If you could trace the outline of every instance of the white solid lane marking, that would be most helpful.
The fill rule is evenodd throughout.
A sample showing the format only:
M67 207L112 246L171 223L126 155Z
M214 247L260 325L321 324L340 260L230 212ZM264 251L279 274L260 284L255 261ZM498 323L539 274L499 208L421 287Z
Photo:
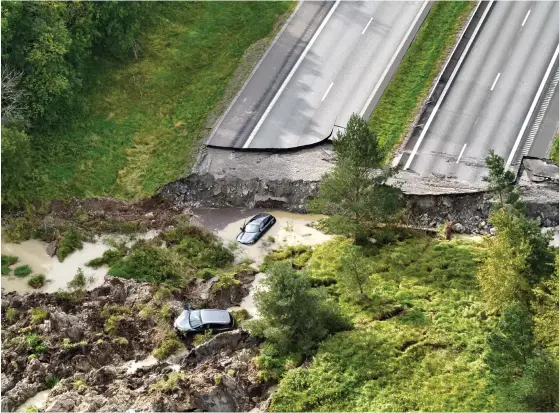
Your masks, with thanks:
M493 91L496 84L499 78L501 73L499 72L496 77L492 85L490 90Z
M363 30L361 34L363 35L373 20L373 18L372 16Z
M516 140L512 150L510 154L506 163L506 168L509 168L512 163L514 159L514 156L522 139L527 127L530 120L538 102L546 84L550 74L559 54L559 44L558 44L546 71L541 82L530 108L519 133Z
M369 97L359 116L363 117L368 107L372 101L377 92L388 73L389 70L409 37L415 26L429 2L429 0L426 0L417 14L405 35L382 74L380 78Z
M335 82L332 82L326 91L321 100L322 101L324 101L326 97L331 89L334 83Z
M494 3L494 0L491 0L487 6L468 42L448 81L447 82L444 89L422 131L419 138L414 147L403 169L404 170L409 169L414 158L434 118L451 86L454 79L455 78L460 67L476 37L485 19Z
M531 10L530 8L526 15L523 21L521 26L523 27L525 24L531 12Z
M339 5L342 0L337 0L336 2L323 21L292 69L266 110L253 130L247 141L243 146L243 148L248 148L262 125L282 93L300 65L308 52Z
M456 163L460 163L459 162L464 152L467 145L468 144L464 144L462 149L460 153L456 162Z

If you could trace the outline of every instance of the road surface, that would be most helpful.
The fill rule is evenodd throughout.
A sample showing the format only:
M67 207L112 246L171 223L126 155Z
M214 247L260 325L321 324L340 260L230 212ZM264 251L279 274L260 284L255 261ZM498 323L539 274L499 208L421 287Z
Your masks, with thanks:
M519 137L545 74L549 70L559 43L559 2L496 2L493 7L434 118L409 166L409 170L420 175L471 182L481 182L482 177L487 174L483 161L491 148L506 159L523 150L526 139L524 135ZM406 147L406 153L412 152L416 142L409 141Z
M303 2L283 32L269 50L243 89L217 125L207 142L208 146L250 149L284 149L300 147L320 142L330 137L336 125L344 128L352 112L368 117L430 8L432 4L424 1L404 2L339 1L335 2Z

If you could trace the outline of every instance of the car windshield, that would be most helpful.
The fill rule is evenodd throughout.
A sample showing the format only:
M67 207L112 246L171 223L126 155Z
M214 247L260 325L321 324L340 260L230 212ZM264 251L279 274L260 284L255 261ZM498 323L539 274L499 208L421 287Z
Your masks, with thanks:
M196 310L198 311L192 311L189 316L189 322L191 327L193 328L197 328L201 326L202 324L200 310Z
M245 232L250 233L254 233L258 232L260 228L258 224L248 224L245 229Z

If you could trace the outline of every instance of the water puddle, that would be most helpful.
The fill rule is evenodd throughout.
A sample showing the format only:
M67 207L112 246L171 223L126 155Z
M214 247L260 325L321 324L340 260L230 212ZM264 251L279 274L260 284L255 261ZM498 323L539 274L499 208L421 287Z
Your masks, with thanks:
M331 237L307 225L324 217L320 215L299 214L282 211L269 211L250 209L224 208L226 209L194 209L193 211L202 225L211 230L215 231L225 244L232 246L239 261L247 258L253 261L255 266L260 266L266 254L273 250L284 246L302 244L313 246L328 241ZM244 245L237 243L236 238L243 224L259 212L267 212L274 216L277 221L273 227L268 230L255 245Z
M68 284L75 276L80 267L83 271L87 281L85 289L93 289L103 284L107 270L105 266L95 269L85 266L87 262L102 255L106 250L110 249L109 240L124 240L129 246L137 239L151 239L158 235L158 231L151 231L133 237L127 236L108 236L96 239L94 243L84 242L82 249L74 252L65 258L64 262L59 262L58 257L49 257L46 253L47 244L38 240L27 240L18 244L12 243L2 243L1 250L3 255L17 256L19 260L12 268L12 274L15 267L22 265L29 265L32 269L34 274L44 274L47 280L44 286L38 289L34 289L27 284L32 275L20 278L13 275L1 276L1 287L6 292L15 291L21 293L40 292L53 293L60 289L66 289Z
M34 396L25 401L15 412L25 412L28 407L34 406L37 410L41 410L45 407L45 403L51 390L45 390L38 393Z

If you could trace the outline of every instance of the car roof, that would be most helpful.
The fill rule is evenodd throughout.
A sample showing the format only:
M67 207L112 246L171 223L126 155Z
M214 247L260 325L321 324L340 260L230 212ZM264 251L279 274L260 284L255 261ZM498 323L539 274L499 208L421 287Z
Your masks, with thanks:
M250 219L249 223L253 223L260 222L264 219L271 216L270 214L264 213L259 213Z
M228 311L224 310L218 310L204 309L199 311L202 319L202 323L207 324L228 324L231 320L230 316Z

